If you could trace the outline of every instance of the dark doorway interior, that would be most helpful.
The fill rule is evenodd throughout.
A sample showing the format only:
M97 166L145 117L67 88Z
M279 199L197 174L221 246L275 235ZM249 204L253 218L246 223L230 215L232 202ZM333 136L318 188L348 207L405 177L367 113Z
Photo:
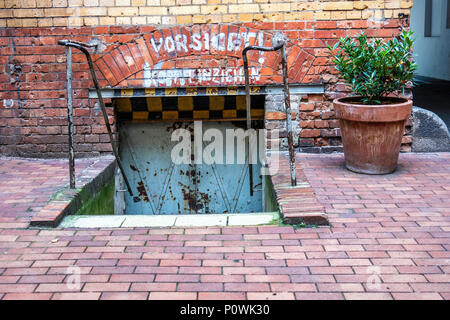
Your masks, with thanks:
M448 128L450 128L450 81L418 76L416 79L416 85L413 89L413 101L415 106L423 108L433 112L439 116L444 121Z

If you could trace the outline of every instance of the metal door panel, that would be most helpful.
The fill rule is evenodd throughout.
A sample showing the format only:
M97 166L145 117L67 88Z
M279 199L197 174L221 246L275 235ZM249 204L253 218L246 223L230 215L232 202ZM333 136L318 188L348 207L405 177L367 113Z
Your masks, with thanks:
M164 123L143 124L137 123L129 123L121 127L121 157L123 160L126 173L130 178L132 187L139 193L142 200L136 203L128 194L125 197L126 205L125 214L168 214L185 213L179 200L183 198L182 186L191 184L188 176L180 174L180 172L187 172L189 165L176 165L171 162L171 151L176 142L170 141L170 124Z
M199 203L205 202L205 197L208 197L208 207L200 208L199 212L204 213L226 213L249 212L258 212L262 211L262 182L260 174L261 163L253 164L254 190L254 195L250 196L249 174L248 163L248 151L246 150L245 156L246 164L237 164L238 153L243 151L237 149L235 145L234 159L233 164L213 164L209 165L205 164L197 165L196 168L200 183L198 187ZM230 122L203 122L203 132L211 128L217 129L221 131L224 138L224 145L223 154L226 158L225 138L226 136L226 129L233 129L238 128ZM210 143L208 142L203 142L203 150Z
M126 192L125 197L126 206L125 214L176 214L199 213L252 212L262 211L262 198L260 170L260 164L253 165L253 171L255 190L253 196L250 197L248 164L185 164L175 165L171 159L171 152L177 141L171 142L171 135L173 130L181 126L192 131L194 126L192 122L180 123L130 123L122 124L120 131L121 146L120 150L126 173L129 178L133 189L140 193L142 201L136 203ZM209 128L215 128L221 131L225 140L225 129L236 128L231 122L203 122L203 133ZM210 142L203 142L204 148ZM235 152L235 161L238 156Z

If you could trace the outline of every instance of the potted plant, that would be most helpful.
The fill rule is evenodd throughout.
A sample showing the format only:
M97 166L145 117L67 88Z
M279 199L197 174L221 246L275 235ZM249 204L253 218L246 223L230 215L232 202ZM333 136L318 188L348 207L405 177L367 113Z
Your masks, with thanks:
M386 42L380 39L369 39L363 32L354 39L347 37L341 38L333 47L329 46L330 54L341 79L349 86L352 92L351 96L335 99L333 103L336 116L339 120L344 151L346 167L352 171L369 174L384 174L393 172L396 168L406 120L410 117L412 101L403 97L404 88L411 83L417 66L412 57L412 32L404 30L396 37Z

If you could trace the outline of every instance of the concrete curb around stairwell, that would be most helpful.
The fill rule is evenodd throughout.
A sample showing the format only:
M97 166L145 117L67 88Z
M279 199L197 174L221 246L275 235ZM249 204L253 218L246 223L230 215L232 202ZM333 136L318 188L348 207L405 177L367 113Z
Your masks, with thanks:
M300 224L324 226L329 225L328 218L323 205L318 201L314 191L307 179L300 164L297 162L296 166L297 178L297 186L291 186L290 181L289 165L287 157L279 153L276 158L271 156L269 163L270 170L273 170L276 164L278 169L276 174L272 175L270 180L272 184L272 189L278 205L278 207L283 223L294 225Z

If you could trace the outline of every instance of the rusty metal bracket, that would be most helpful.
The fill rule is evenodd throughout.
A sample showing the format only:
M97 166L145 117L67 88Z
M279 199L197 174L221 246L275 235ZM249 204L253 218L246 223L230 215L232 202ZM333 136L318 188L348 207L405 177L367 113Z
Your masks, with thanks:
M284 98L285 106L289 153L291 185L296 187L297 183L296 179L295 156L293 141L292 122L291 115L290 98L288 81L287 62L285 47L285 41L280 40L277 45L272 47L254 46L248 46L243 49L242 53L244 65L246 100L246 113L247 129L251 129L251 102L250 95L248 63L247 52L251 50L264 51L264 52L281 50L281 56ZM250 185L250 195L253 195L253 173L252 166L250 163L251 156L250 151L250 138L249 141L249 163Z
M85 48L90 47L96 47L99 45L92 43L88 44L76 41L68 40L59 40L58 44L68 48L68 58L70 55L70 65L71 63L71 47L75 48L81 51L86 57L97 94L97 95L107 130L114 155L121 172L128 191L135 202L142 200L138 196L133 197L133 193L130 185L123 168L116 146L113 136L104 102L94 69L92 60L89 51ZM72 93L72 86L71 82L72 78L72 68L68 66L68 71L67 69L68 79L67 78L68 86L68 97L69 119L69 145L70 152L69 152L71 183L71 189L72 187L72 174L74 180L73 153L73 116ZM75 186L73 182L73 189Z

